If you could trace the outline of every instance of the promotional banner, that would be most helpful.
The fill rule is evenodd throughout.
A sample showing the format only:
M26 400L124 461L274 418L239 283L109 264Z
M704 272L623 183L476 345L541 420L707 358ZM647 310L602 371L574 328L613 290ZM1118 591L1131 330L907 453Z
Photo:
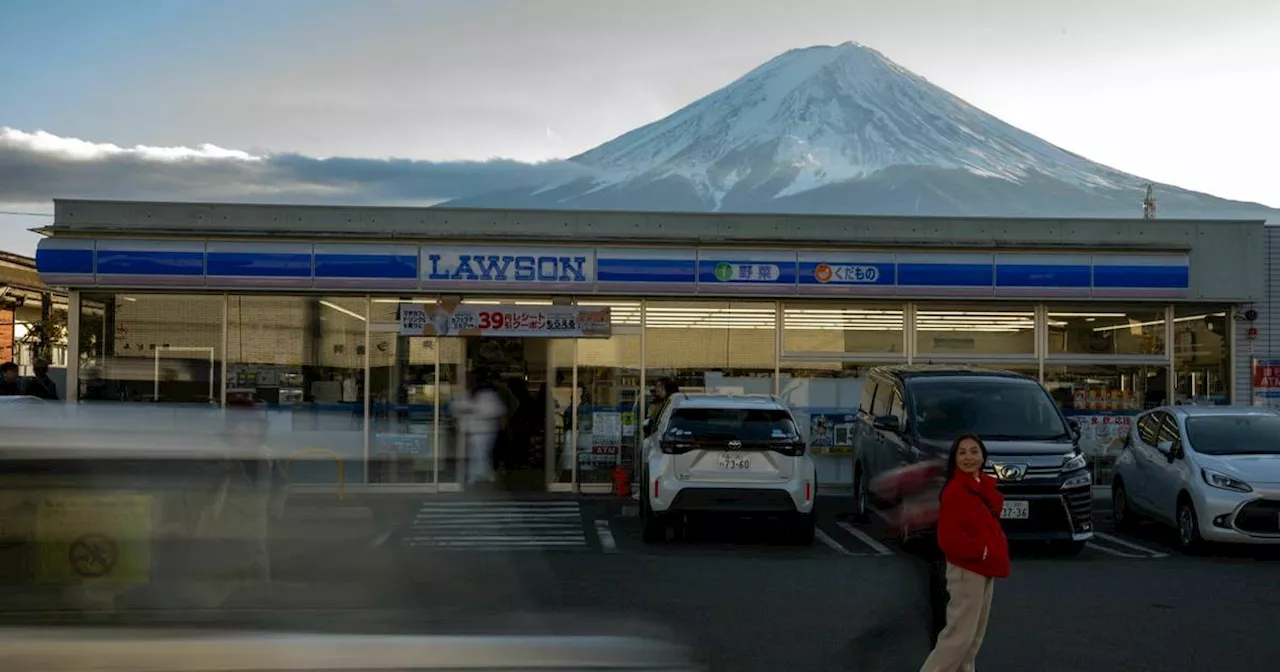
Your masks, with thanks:
M611 334L611 315L609 307L489 305L473 305L454 302L444 302L435 304L402 303L399 308L399 333L404 336L480 336L558 338L609 338Z
M1252 363L1252 404L1256 406L1280 407L1280 360L1268 359L1255 359Z

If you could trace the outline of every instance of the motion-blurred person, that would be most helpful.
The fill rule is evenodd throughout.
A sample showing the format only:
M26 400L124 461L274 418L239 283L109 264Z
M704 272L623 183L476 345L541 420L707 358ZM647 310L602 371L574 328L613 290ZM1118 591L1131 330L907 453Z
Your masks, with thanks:
M208 467L196 488L191 488L186 495L189 510L195 514L193 556L189 560L190 578L196 582L198 599L207 607L221 606L237 590L271 585L271 569L269 547L270 521L278 516L285 491L284 476L265 443L268 421L263 408L249 400L228 400L222 435L223 458Z
M894 503L885 513L888 524L914 543L906 544L906 549L917 561L916 568L920 577L920 585L926 589L928 632L931 646L936 645L938 637L946 623L947 594L945 576L945 560L937 545L936 536L940 494L945 480L947 463L939 459L930 459L886 472L872 481L871 490L879 501Z
M6 362L0 365L0 396L22 396L24 393L22 382L19 376L20 371L18 366L12 362Z
M503 420L506 416L507 410L489 376L473 376L468 390L453 402L453 412L460 420L465 433L467 445L467 483L494 482L496 478L492 462L493 449Z
M49 376L50 364L41 358L34 363L34 375L26 384L25 391L27 395L47 400L58 400L57 385Z
M946 613L946 623L933 650L921 668L921 672L972 672L987 629L993 595L994 579L1007 577L1011 571L1008 545L999 519L1003 506L1003 498L993 479L981 472L988 455L985 446L977 435L966 434L957 438L951 447L947 467L947 480L941 496L937 532L938 543L946 562L945 576L949 598Z

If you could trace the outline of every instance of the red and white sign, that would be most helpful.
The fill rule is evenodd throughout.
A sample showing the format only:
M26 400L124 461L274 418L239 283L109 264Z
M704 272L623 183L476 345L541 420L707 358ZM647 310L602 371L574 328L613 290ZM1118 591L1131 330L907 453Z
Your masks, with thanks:
M609 307L555 306L478 305L444 302L436 304L399 304L399 334L406 336L487 336L553 338L607 338L611 336L611 315Z

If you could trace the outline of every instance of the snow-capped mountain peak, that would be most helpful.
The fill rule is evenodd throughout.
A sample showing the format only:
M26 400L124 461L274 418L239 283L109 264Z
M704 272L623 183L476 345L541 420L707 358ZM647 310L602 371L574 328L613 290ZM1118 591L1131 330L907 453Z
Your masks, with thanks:
M1118 188L1132 184L1137 179L1095 164L1021 131L972 106L895 63L874 50L851 42L791 50L761 65L734 82L663 119L630 132L572 159L599 172L593 187L598 190L637 180L686 179L717 209L737 185L768 186L778 198L865 176L897 165L955 169L1017 183L1036 172L1079 186Z

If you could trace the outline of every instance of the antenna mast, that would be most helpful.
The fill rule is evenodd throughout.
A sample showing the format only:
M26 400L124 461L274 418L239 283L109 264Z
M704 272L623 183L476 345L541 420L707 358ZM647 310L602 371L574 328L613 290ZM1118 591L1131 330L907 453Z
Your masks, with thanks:
M1154 187L1152 183L1147 183L1146 186L1145 198L1142 202L1143 210L1143 219L1150 220L1156 219L1157 213L1157 204L1154 192Z

